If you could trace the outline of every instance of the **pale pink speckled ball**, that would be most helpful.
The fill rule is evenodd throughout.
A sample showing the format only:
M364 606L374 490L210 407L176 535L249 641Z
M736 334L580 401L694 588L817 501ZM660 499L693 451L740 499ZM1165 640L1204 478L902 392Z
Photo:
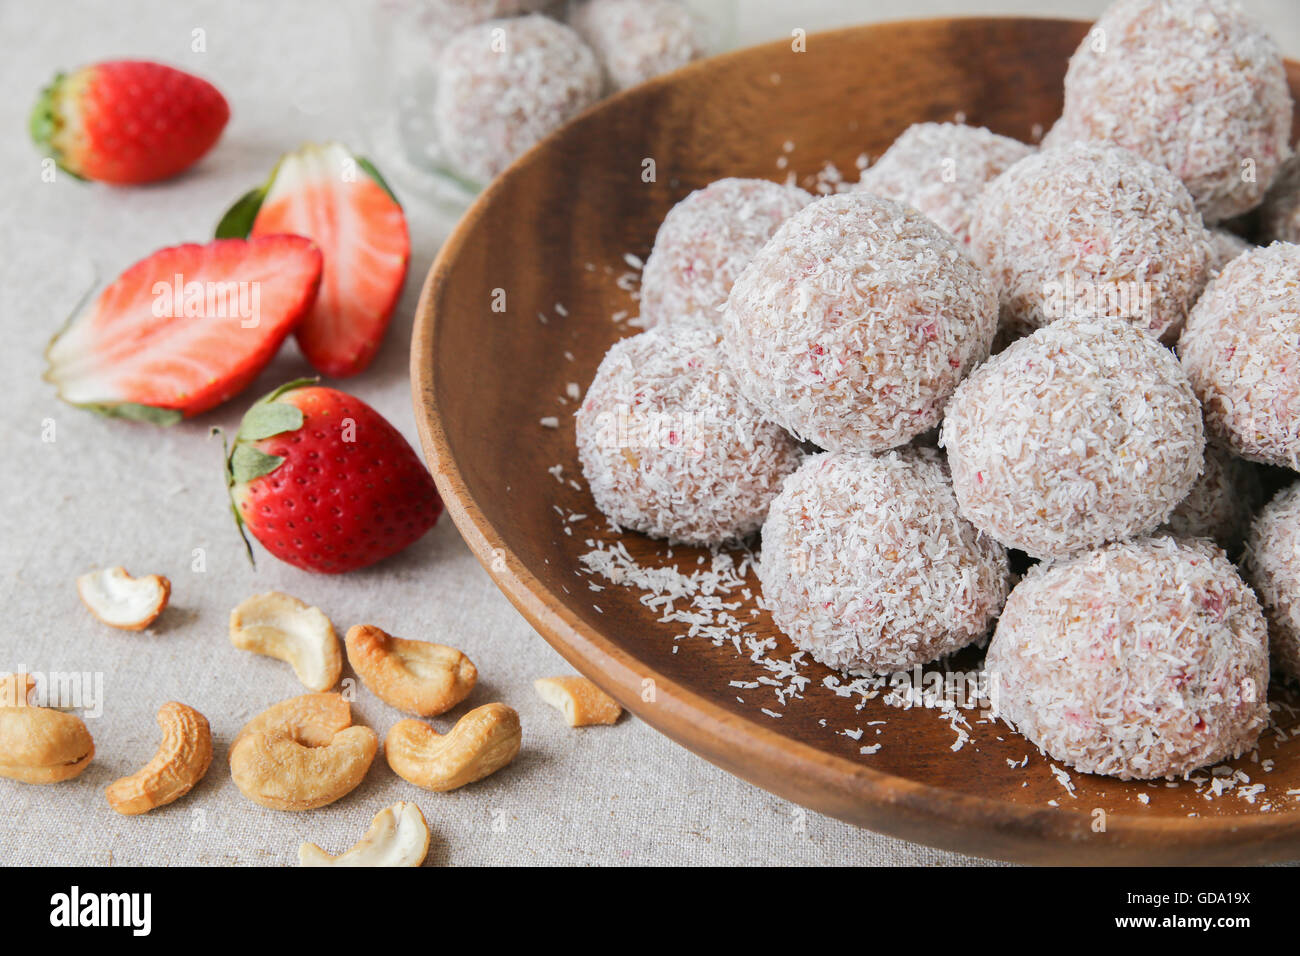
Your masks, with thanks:
M1246 576L1258 594L1267 618L1273 659L1281 671L1293 680L1300 681L1300 483L1295 483L1279 493L1261 510L1252 527L1243 564Z
M1254 746L1268 718L1268 632L1258 601L1221 551L1204 541L1185 542L1160 537L1105 546L1060 563L1034 566L1008 597L985 660L994 711L1055 760L1082 771L1136 780L1178 775L1240 755Z
M690 10L677 0L582 0L573 10L571 23L596 52L614 89L625 89L682 66L702 56L705 52L701 30Z

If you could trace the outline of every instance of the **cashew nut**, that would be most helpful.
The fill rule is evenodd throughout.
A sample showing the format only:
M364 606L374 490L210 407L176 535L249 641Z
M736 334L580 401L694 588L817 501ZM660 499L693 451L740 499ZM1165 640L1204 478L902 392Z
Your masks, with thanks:
M342 667L342 656L335 631L327 616L318 609L282 592L270 592L249 597L231 612L229 627L231 641L235 647L288 662L304 686L315 692L327 691L339 681Z
M413 784L437 792L453 790L486 777L510 763L520 750L521 732L518 713L502 703L492 703L477 708L464 715L446 735L440 735L426 723L411 719L399 721L388 733L385 746L388 763L395 773Z
M331 856L314 843L302 843L299 849L300 865L306 867L419 867L427 855L430 840L428 826L418 806L409 802L398 802L375 815L367 832L352 848L337 856Z
M88 766L94 755L93 740L83 721L77 716L54 709L29 705L26 697L35 683L28 674L5 675L0 686L0 715L0 776L35 784L60 782L77 776Z
M394 638L379 628L368 625L357 625L348 630L345 640L348 660L363 682L381 700L400 710L422 716L439 715L467 698L475 684L478 675L474 664L459 650L435 643Z
M534 688L544 702L560 710L571 728L601 724L615 724L623 712L621 705L586 677L568 675L534 680Z
M153 623L167 605L171 587L168 579L157 574L133 578L120 566L88 572L76 579L80 598L93 615L107 625L120 629L141 630Z
M338 694L324 693L299 696L276 704L247 723L232 743L229 755L232 777L246 797L270 809L305 810L324 806L346 795L362 781L378 750L378 737L370 727L352 724L350 704Z
M154 757L140 770L129 776L118 779L107 787L105 793L110 806L119 813L126 815L141 814L179 799L201 780L209 768L213 754L210 728L207 719L195 709L176 702L167 702L157 712L157 721L163 732L163 740Z

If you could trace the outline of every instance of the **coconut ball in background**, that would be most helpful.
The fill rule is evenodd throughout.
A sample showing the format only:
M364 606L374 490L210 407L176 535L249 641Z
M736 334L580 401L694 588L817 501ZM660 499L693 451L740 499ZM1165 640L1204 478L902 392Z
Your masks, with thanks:
M1245 575L1258 595L1268 621L1272 656L1279 669L1292 680L1300 680L1300 483L1293 483L1274 497L1260 512L1251 529L1243 565Z
M1204 470L1187 496L1181 501L1160 529L1174 536L1186 538L1204 537L1212 539L1232 557L1238 554L1250 529L1255 510L1263 500L1264 494L1258 467L1217 446L1207 445L1205 449Z
M1204 431L1200 405L1175 355L1149 335L1120 318L1064 318L1013 344L975 371L958 389L947 409L941 434L961 512L972 523L1004 544L1040 558L1056 558L1078 550L1149 533L1166 520L1191 490L1203 466Z
M1253 248L1253 244L1242 237L1228 230L1216 227L1209 230L1211 254L1207 279L1215 277L1225 266L1239 255Z
M1260 210L1260 240L1266 244L1273 241L1296 242L1300 239L1300 156L1293 156L1282 168L1265 197Z
M693 192L671 209L660 226L642 274L640 294L641 321L648 328L667 321L700 320L719 327L722 321L721 310L738 275L783 222L814 199L802 189L758 179L725 178Z
M583 471L598 508L616 525L677 543L711 546L748 535L760 527L784 477L796 469L803 455L797 443L776 425L764 421L756 407L742 397L721 357L716 333L708 329L685 327L668 332L653 330L618 341L606 354L576 416L577 445Z
M1022 334L1077 310L1121 316L1165 341L1174 339L1208 278L1210 236L1186 189L1173 174L1131 152L1097 144L1075 143L1036 153L1015 164L986 188L976 205L971 224L971 249L998 287L1003 324Z
M1012 165L1034 152L1034 148L1011 138L995 134L985 128L953 123L921 123L909 127L876 162L863 172L857 188L881 197L895 200L910 205L950 232L963 243L969 242L969 227L974 204L986 185Z
M1235 0L1118 0L1107 9L1072 57L1066 74L1063 115L1048 139L1052 147L1072 140L1092 140L1125 147L1174 172L1185 184L1206 221L1214 224L1257 207L1288 154L1292 115L1292 101L1281 53L1259 24L1244 13Z
M1248 460L1300 469L1300 245L1275 243L1267 247L1253 249L1232 260L1208 287L1192 311L1178 345L1178 353L1204 408L1206 428L1212 438Z
M1146 779L1183 773L1241 755L1253 746L1267 721L1268 633L1258 601L1223 553L1208 542L1158 537L1106 546L1056 564L1034 566L1008 597L985 660L994 711L1051 757L1081 771L1131 779Z
M461 174L485 182L503 171L515 158L599 98L602 88L601 70L592 51L571 28L545 16L534 14L511 19L491 20L466 29L451 39L441 52L437 68L437 88L432 109L440 144L450 164Z
M552 0L423 0L422 5L426 20L432 29L453 32L488 20L511 17L544 9L551 4Z
M682 66L705 54L700 29L689 9L676 0L582 0L572 12L570 22L597 54L613 87L622 90Z
M960 516L939 454L931 450L911 449L880 454L823 453L811 457L786 480L763 525L761 557L757 566L765 603L777 625L801 648L829 667L857 673L887 673L929 662L985 637L1006 597L1009 573L1005 549L980 533Z
M946 402L961 379L987 356L997 325L996 297L989 281L949 233L909 207L860 191L817 199L787 220L751 261L734 284L724 312L724 346L741 389L770 420L830 451L877 451L897 447L939 423Z

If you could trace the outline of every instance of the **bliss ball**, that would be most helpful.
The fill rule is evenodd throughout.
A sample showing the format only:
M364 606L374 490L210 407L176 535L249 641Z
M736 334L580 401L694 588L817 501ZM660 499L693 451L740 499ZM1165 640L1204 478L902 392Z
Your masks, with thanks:
M833 669L864 674L889 673L932 661L986 636L1007 595L1009 572L1006 551L960 517L940 456L931 449L910 449L881 454L827 453L812 456L786 480L764 523L758 572L764 601L777 625L802 649Z
M1210 256L1209 235L1184 185L1168 171L1126 150L1095 144L1075 143L1030 155L992 182L979 199L971 223L972 252L986 267L998 288L1003 323L1021 332L1041 327L1074 311L1119 316L1165 340L1176 338L1188 311L1207 281Z
M814 199L802 189L757 179L725 178L691 193L671 209L658 230L653 248L642 273L640 306L642 323L648 328L667 321L699 320L719 327L721 323L721 312L737 276L784 222Z
M796 469L803 455L797 443L777 426L764 421L758 410L741 395L721 356L714 331L686 326L668 334L656 329L619 341L607 352L576 416L577 445L583 471L598 508L616 525L675 543L711 546L748 535L760 527L784 477Z
M1251 529L1244 564L1246 576L1256 590L1268 621L1272 656L1279 669L1293 680L1300 680L1300 483L1296 483L1281 492L1261 510Z
M1296 242L1300 239L1300 155L1296 155L1286 162L1266 195L1260 210L1260 237L1265 244L1273 241Z
M432 28L444 31L456 31L489 20L514 16L524 13L534 12L546 6L549 0L422 0L421 10Z
M571 23L598 55L613 88L622 90L678 68L704 55L704 47L699 28L689 9L676 0L584 0L573 10Z
M817 199L787 220L738 277L724 311L725 346L742 391L770 418L800 438L832 451L881 451L902 445L939 423L946 402L961 379L987 356L997 325L995 293L984 275L950 234L909 207L859 191Z
M1072 317L1058 321L1016 342L978 369L958 388L946 412L940 441L948 456L956 496L965 518L1006 545L1044 559L1154 531L1189 493L1203 467L1204 432L1200 406L1175 355L1148 335L1121 319Z
M857 188L881 197L895 200L910 205L950 232L963 243L969 243L969 229L973 206L986 185L1018 161L1035 152L1034 148L1011 138L995 134L985 128L952 123L921 123L909 127L874 164L863 172Z
M518 18L493 20L470 27L453 37L442 51L437 68L433 116L441 148L456 171L479 181L488 181L506 168L515 158L600 97L602 85L600 69L593 53L572 29L538 13Z
M1226 220L1256 207L1289 153L1292 101L1281 53L1259 24L1245 14L1234 0L1119 0L1109 7L1072 57L1065 80L1064 111L1052 138L1099 141L1125 147L1174 172L1185 184L1208 223Z
M1137 780L1176 775L1241 755L1253 746L1267 721L1268 634L1259 603L1221 551L1206 542L1156 538L1110 545L1056 564L1034 566L1009 596L985 659L993 710L1049 756L1081 771Z
M1205 447L1204 469L1186 498L1181 501L1160 529L1178 537L1189 538L1202 537L1212 539L1230 555L1238 554L1250 529L1254 511L1263 498L1263 490L1257 467L1225 450L1213 445Z
M1192 311L1177 348L1182 362L1205 410L1206 429L1212 438L1248 460L1300 470L1300 245L1275 243L1267 247L1253 249L1232 260L1208 287Z

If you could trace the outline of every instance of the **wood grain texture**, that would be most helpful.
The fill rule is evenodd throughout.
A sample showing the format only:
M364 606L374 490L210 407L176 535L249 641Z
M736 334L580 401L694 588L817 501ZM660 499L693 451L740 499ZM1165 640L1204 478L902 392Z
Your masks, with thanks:
M414 398L423 447L453 521L510 600L558 651L642 719L719 766L793 801L882 832L966 853L1044 863L1248 863L1300 856L1300 816L1286 790L1300 787L1300 740L1265 739L1258 757L1275 761L1272 773L1245 757L1236 765L1268 790L1253 803L1232 793L1207 801L1187 783L1171 788L1072 773L1073 795L1057 781L1046 759L1016 733L968 714L973 740L954 753L955 732L934 710L888 708L878 698L861 709L821 686L827 669L808 665L809 688L774 720L761 710L775 705L769 688L739 691L729 681L753 681L760 670L732 648L696 639L673 641L681 626L660 624L632 590L589 591L579 561L589 538L612 540L588 493L557 482L546 470L560 463L566 478L579 477L570 404L558 402L572 381L585 390L609 344L631 331L610 316L637 308L617 282L627 252L645 258L662 217L686 193L724 175L784 178L776 163L783 155L802 180L830 161L854 180L858 155L878 156L910 123L954 117L1029 141L1059 114L1065 64L1088 25L1052 20L974 19L904 22L812 35L803 54L782 42L724 55L607 100L526 155L480 197L443 249L423 288L412 346ZM664 561L662 545L631 533L622 539L643 564ZM752 630L777 640L780 657L794 649L763 613ZM675 562L689 572L702 552L677 548ZM949 665L960 671L978 666L980 653L966 652ZM567 533L559 509L591 515ZM641 180L644 160L655 160L655 182ZM499 289L505 294L506 312L491 310ZM558 430L539 426L543 416L558 416ZM654 682L654 701L642 699L646 680ZM838 732L868 727L860 741ZM883 744L875 755L858 753L868 743ZM1300 71L1289 63L1293 88L1300 88Z

